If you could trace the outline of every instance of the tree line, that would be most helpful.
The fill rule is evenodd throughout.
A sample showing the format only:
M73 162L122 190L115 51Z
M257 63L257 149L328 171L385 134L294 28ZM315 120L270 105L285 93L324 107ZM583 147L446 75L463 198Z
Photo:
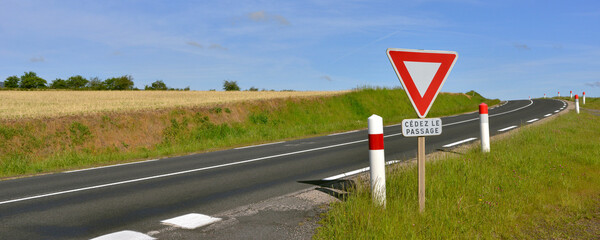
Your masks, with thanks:
M62 89L85 90L140 90L134 87L133 77L129 75L108 78L103 80L97 77L87 79L79 75L73 76L65 80L58 78L49 83L44 79L40 77L34 72L26 72L20 77L15 75L7 77L3 84L4 88L13 89ZM149 85L145 85L145 90L189 90L189 87L182 89L169 88L162 80L158 80Z

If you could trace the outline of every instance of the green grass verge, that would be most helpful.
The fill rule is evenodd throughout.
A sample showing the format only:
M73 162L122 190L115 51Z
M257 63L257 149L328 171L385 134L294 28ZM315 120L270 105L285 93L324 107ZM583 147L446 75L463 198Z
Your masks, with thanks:
M72 122L66 131L51 132L42 136L38 130L44 130L47 123L43 121L34 121L20 128L0 127L0 177L47 172L143 159L186 154L196 152L209 151L238 146L312 136L356 129L366 128L368 117L372 114L377 114L383 117L385 124L399 123L406 118L416 118L416 115L403 89L364 89L337 96L301 99L284 99L264 101L243 104L245 120L220 122L209 118L201 109L176 109L162 117L166 118L161 142L151 147L134 148L123 142L118 146L99 148L92 144L103 127L85 125L79 122ZM484 101L490 105L497 104L500 100L488 100L473 91L469 95L461 94L440 93L427 117L436 117L455 114L477 110L479 104ZM209 111L212 116L234 114L230 108L213 107ZM124 122L115 118L132 119L125 115L112 118L104 117L110 122ZM48 155L40 155L41 149L59 149ZM114 127L115 134L121 134L125 129ZM121 124L135 126L135 122L127 121ZM51 144L58 146L52 148Z
M387 206L385 210L372 204L368 186L360 185L345 202L335 203L326 215L314 238L319 239L539 239L597 239L600 233L600 126L600 117L585 113L577 115L573 111L544 124L524 128L505 139L492 142L491 153L483 154L479 148L471 149L467 153L428 163L426 169L426 210L423 214L418 212L417 179L416 165L387 172Z

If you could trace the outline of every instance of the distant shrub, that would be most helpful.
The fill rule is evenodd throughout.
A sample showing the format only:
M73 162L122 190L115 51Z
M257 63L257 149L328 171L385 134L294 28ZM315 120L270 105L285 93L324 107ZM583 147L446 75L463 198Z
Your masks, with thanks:
M145 86L145 90L168 90L168 88L166 84L161 80L158 80L154 82L149 86L147 85Z
M8 77L7 77L5 82L4 83L4 87L7 88L19 88L20 78L16 76L10 76Z
M247 90L249 91L258 91L258 88L252 87Z
M66 80L66 84L68 88L73 89L83 89L89 82L88 80L83 77L79 75L77 75L75 76L70 77Z
M31 72L26 72L22 75L20 79L21 79L20 87L26 89L34 89L45 88L46 86L47 81L38 76L35 72L29 71Z
M68 88L67 83L65 80L58 78L54 80L53 80L49 87L53 89L66 89Z
M225 80L223 84L223 89L226 91L239 91L240 89L240 88L237 83L237 81L231 81Z

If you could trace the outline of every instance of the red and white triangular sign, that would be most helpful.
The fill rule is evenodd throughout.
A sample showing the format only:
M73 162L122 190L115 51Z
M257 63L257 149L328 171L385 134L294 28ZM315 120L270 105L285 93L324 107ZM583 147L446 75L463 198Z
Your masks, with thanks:
M425 118L447 77L453 67L458 55L455 51L416 50L388 48L387 54L392 65L415 110L420 118Z

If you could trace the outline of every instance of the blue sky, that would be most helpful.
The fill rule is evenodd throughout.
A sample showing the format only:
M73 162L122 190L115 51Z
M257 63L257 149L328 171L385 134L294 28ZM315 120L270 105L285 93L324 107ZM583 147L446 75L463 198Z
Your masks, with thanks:
M0 0L0 80L32 70L48 81L77 75L105 78L131 74L138 88L160 79L170 87L181 88L189 86L193 90L221 89L224 80L237 81L241 88L312 90L343 90L365 85L394 87L400 85L385 53L387 48L400 48L457 51L459 57L442 90L448 92L465 92L473 89L488 97L507 99L519 99L564 93L586 91L586 96L600 96L600 1L481 1L477 0L365 1L226 1L114 1L102 0L52 1Z

